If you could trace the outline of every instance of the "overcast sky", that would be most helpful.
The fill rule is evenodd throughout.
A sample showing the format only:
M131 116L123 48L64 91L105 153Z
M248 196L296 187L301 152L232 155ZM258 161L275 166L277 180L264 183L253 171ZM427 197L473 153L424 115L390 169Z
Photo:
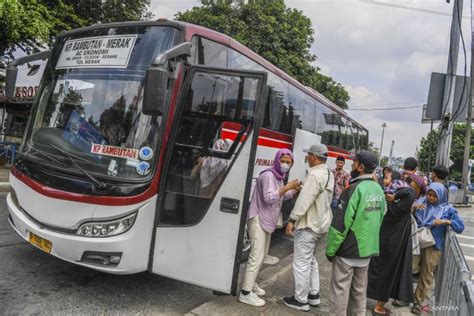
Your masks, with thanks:
M345 86L351 97L349 114L369 129L370 140L380 147L383 121L387 124L384 137L383 154L388 156L391 142L395 140L394 155L404 157L413 156L421 138L429 132L429 124L421 124L421 108L386 111L354 111L358 109L421 106L427 98L431 72L446 72L447 67L449 43L449 33L454 0L449 3L443 0L286 0L287 7L299 9L312 20L315 41L311 50L318 58L314 65L321 68L322 72ZM160 17L173 18L175 13L200 5L198 0L151 0L151 9L156 18ZM464 1L464 10L462 23L468 62L470 61L470 1ZM464 57L461 45L458 66L458 74L464 74ZM390 5L374 4L374 2Z

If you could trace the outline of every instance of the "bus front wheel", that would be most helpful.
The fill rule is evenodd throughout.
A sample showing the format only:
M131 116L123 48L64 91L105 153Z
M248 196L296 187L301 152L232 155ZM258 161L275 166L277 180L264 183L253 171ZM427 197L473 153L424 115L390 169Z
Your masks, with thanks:
M243 245L241 258L241 262L243 262L247 261L250 253L251 243L251 242L248 231L248 227L246 225L243 241Z

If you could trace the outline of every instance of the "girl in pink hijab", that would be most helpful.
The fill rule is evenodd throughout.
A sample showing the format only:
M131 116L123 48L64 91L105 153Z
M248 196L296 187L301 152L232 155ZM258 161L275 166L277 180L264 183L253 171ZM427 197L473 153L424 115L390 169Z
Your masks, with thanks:
M292 198L294 194L300 187L300 182L297 180L290 181L285 185L284 180L294 162L293 153L287 149L280 149L275 156L273 166L261 172L256 182L255 188L253 192L248 213L248 220L247 224L249 235L251 242L251 249L242 287L242 291L239 296L240 302L255 306L261 306L265 305L265 301L259 297L265 295L265 291L258 287L255 281L262 265L264 259L268 252L271 235L277 225L281 210L282 201Z

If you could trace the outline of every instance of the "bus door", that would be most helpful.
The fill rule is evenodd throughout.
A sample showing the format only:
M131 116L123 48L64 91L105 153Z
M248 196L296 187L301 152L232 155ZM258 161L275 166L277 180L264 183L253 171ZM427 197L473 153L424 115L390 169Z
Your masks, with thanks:
M235 294L237 283L250 189L257 140L259 121L263 114L262 100L266 84L266 73L192 66L187 73L174 119L171 136L168 140L166 163L161 176L154 241L152 248L151 269L153 273L223 292Z
M321 136L301 129L296 129L295 135L294 137L293 152L295 163L292 167L289 172L288 179L298 179L302 181L306 176L306 171L309 167L305 159L306 153L302 151L309 148L312 145L317 144L321 144Z

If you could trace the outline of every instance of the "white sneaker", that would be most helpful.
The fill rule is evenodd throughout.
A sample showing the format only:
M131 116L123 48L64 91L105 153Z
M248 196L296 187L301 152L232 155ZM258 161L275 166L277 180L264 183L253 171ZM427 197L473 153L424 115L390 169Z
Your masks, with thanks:
M258 296L264 296L266 292L264 292L266 291L262 289L257 285L259 284L255 283L254 284L252 291Z
M264 306L265 305L265 301L257 296L254 292L251 292L247 295L242 294L244 293L240 293L239 297L239 301L246 304L258 307Z
M264 259L264 264L273 265L277 264L279 262L279 258L273 256L267 255Z

